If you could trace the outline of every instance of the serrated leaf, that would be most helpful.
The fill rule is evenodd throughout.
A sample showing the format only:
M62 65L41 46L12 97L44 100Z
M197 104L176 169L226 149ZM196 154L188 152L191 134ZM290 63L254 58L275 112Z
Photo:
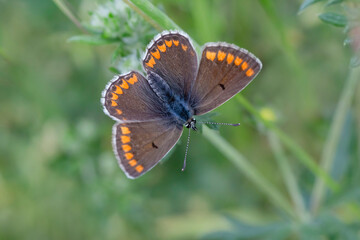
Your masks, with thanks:
M73 42L84 43L94 45L102 45L109 44L119 41L116 39L105 39L97 36L85 35L77 35L79 36L74 36L68 39L67 41L69 42Z
M299 8L298 13L299 13L305 9L305 8L309 7L309 6L314 4L318 2L325 1L323 0L307 0L303 1L303 2Z
M330 12L326 12L328 13L323 13L319 15L319 18L324 22L332 25L338 27L343 27L347 25L347 20L346 16L345 16L341 14Z

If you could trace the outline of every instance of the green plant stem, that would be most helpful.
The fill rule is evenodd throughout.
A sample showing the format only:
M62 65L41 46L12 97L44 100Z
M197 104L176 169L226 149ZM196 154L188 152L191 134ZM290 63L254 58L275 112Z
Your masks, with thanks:
M137 13L145 19L145 21L149 22L158 32L162 31L162 27L161 26L157 24L157 22L152 19L152 18L147 15L139 8L130 1L128 0L123 0L124 3L128 4L128 6L134 10ZM157 9L156 9L156 10L160 11Z
M137 12L141 11L142 12L141 16L143 16L146 21L147 21L157 29L163 30L167 29L168 30L183 30L164 13L157 8L151 3L147 0L125 0L124 2L126 3L133 9ZM201 49L200 45L193 41L193 44L195 48L195 50L199 52L200 48Z
M251 165L249 161L234 148L224 139L215 131L211 130L207 127L203 125L203 135L225 156L250 180L262 191L267 195L274 205L278 207L288 213L291 217L296 218L296 215L291 205L287 199L271 184L264 178L263 178L261 173L257 171L255 167Z
M295 142L288 136L278 128L276 126L273 122L263 119L258 111L239 93L236 98L240 103L260 121L269 129L271 129L278 137L281 141L288 149L292 151L295 156L312 172L326 183L328 187L334 191L338 190L338 184L332 180L326 172L318 166L313 158L309 155Z
M278 44L279 54L286 59L286 63L293 74L289 81L291 81L290 87L291 85L292 87L290 90L292 95L296 95L298 99L302 99L297 103L301 109L308 111L314 111L317 106L313 104L316 102L314 98L316 95L312 87L312 83L308 80L312 78L310 78L306 68L301 60L297 55L296 48L287 31L286 30L285 22L278 13L278 9L276 1L268 0L258 0L258 1L265 12L269 20L269 27L273 27L274 31L278 33L274 35L272 31L273 36L278 38ZM298 89L307 89L307 91L298 91Z
M157 29L161 28L164 29L176 29L181 30L181 28L174 22L164 13L157 8L150 2L147 0L125 0L124 2L134 9L135 8L136 8L144 13L144 15L142 13L141 16L148 16L145 19ZM128 3L131 2L131 4Z
M303 72L303 68L299 62L298 58L296 56L296 52L292 42L289 39L286 34L284 22L277 13L277 9L274 1L268 0L258 0L263 9L269 18L269 22L273 25L274 29L278 33L277 35L280 39L280 44L279 46L288 61L287 62L291 68L294 72L294 79L295 79L294 83L299 83L297 82L303 83L306 79Z
M357 92L355 98L355 116L357 132L357 140L358 148L357 146L358 162L358 166L360 170L360 84L358 84L357 87Z
M349 74L342 92L337 106L334 115L327 139L326 140L321 160L321 165L324 170L329 173L331 170L334 158L337 148L346 117L346 114L349 110L355 93L356 87L360 79L360 67L349 70ZM323 179L317 178L312 194L311 201L311 209L313 214L316 214L321 204L325 191L325 185Z
M275 133L270 130L267 133L270 145L274 153L277 162L284 180L284 181L296 210L297 214L302 222L307 222L310 218L307 212L304 201L297 183L297 181L282 147L278 137Z
M88 31L84 28L80 22L75 16L69 8L67 2L66 4L65 0L53 0L53 1L64 14L80 29L83 33L88 34Z

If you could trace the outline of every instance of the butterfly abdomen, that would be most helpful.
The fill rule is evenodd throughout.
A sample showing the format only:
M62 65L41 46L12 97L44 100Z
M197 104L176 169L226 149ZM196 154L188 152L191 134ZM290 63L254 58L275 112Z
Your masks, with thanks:
M191 118L192 114L188 103L180 96L174 93L164 79L163 79L158 75L156 73L150 72L148 76L148 80L151 87L156 94L163 102L168 111L177 123L183 125L187 120Z

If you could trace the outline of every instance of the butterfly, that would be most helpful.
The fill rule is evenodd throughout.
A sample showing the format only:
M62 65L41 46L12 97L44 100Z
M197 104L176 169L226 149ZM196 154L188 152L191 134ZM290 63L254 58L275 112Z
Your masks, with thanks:
M176 31L165 31L155 37L148 46L142 62L146 77L139 72L135 71L115 76L106 86L103 92L101 100L104 112L117 122L113 127L113 149L121 168L128 178L137 178L152 169L174 146L181 136L184 127L196 130L196 121L193 116L205 114L221 105L243 89L252 81L262 68L262 64L259 59L246 50L230 44L220 42L205 44L198 65L198 58L190 38L184 33Z

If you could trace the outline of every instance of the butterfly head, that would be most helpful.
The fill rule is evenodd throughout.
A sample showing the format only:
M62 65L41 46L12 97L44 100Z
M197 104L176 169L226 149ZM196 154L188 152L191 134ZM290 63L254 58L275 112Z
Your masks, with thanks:
M197 131L196 125L196 121L195 118L192 118L190 119L183 125L187 128L191 128L196 131Z

